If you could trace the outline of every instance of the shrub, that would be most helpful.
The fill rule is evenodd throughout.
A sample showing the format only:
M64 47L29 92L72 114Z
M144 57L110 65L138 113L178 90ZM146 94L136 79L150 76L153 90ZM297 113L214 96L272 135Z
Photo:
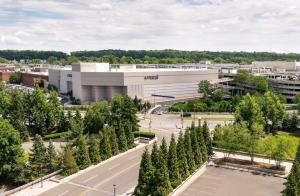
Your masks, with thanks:
M69 133L68 132L67 130L66 132L54 133L46 135L42 138L45 140L54 139L60 138L64 138L67 137Z
M134 133L133 131L134 137L144 137L152 139L155 137L155 133L143 131L135 131Z

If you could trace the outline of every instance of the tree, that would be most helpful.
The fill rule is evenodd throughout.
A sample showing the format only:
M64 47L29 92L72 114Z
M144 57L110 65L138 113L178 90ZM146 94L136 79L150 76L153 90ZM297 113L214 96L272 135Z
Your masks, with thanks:
M127 141L125 133L123 126L119 126L119 133L118 131L119 135L119 139L118 137L119 144L119 148L121 152L123 152L127 150L128 149L127 145Z
M103 160L105 160L111 157L112 156L112 152L110 140L110 131L108 126L105 126L101 132L100 149L100 155Z
M166 142L165 137L163 137L162 142L160 146L160 151L162 154L164 160L167 161L168 153L168 147Z
M210 157L213 154L212 143L211 135L209 129L209 128L206 121L204 121L204 123L202 127L202 131L204 140L205 142L207 153Z
M248 128L250 129L252 124L257 123L264 125L265 123L263 116L263 114L259 105L256 98L248 93L243 98L243 99L236 108L235 115L236 122L238 122L238 123L243 121L247 123Z
M291 145L289 141L284 138L280 137L279 137L274 149L273 149L272 153L272 157L275 161L277 167L280 167L282 161L286 159L292 155L289 154L289 150L291 147Z
M196 167L194 159L194 155L193 153L191 141L190 135L190 131L188 128L185 132L184 137L184 146L186 153L186 159L188 160L189 170L192 174L195 171Z
M51 139L49 142L48 148L47 146L46 160L47 168L49 172L53 172L56 169L57 165L57 154L55 150L55 148Z
M71 118L70 123L69 137L71 140L74 139L79 138L83 133L83 123L84 122L80 121L79 122L74 119L72 119Z
M212 90L210 82L207 80L202 80L198 85L198 92L203 94L204 99L205 98L207 98L212 94Z
M89 155L91 162L91 163L96 164L100 162L101 161L100 152L99 141L94 137L92 137L90 141L89 148Z
M50 94L48 99L48 103L49 107L48 106L49 112L49 123L51 128L55 128L54 127L59 125L61 118L64 114L63 108L59 100L58 95L56 91L52 90L51 92L50 90Z
M116 133L114 128L109 126L108 128L110 133L109 132L110 137L110 141L112 153L112 155L115 155L119 153L118 139L117 138Z
M12 180L20 174L16 173L16 169L23 161L23 150L21 144L21 140L19 134L7 120L0 119L0 173L0 179L5 180Z
M91 165L91 161L89 156L88 149L85 137L83 136L79 136L77 149L76 150L75 155L75 159L77 164L79 168L80 169L84 169Z
M20 84L21 82L21 73L19 72L13 72L9 74L9 83L14 84Z
M134 195L139 196L150 195L151 193L151 184L153 180L154 169L152 165L151 158L147 148L146 148L142 156L141 164L140 166L139 173L138 184L135 189L134 191Z
M202 128L200 124L199 124L197 128L196 129L197 140L198 140L200 151L202 154L202 161L205 162L208 158L208 154L205 141L204 138L204 136ZM208 146L213 146L209 144Z
M158 166L158 156L159 152L156 140L153 145L152 149L151 158L152 164L156 169Z
M177 147L175 137L173 133L171 137L170 145L168 153L168 164L169 174L170 182L172 187L175 188L181 183L181 176L179 170L179 165L177 157Z
M196 130L194 123L193 121L191 128L190 129L190 134L192 149L194 157L195 164L196 166L200 166L202 163L202 152L200 151L200 147L198 141Z
M88 109L84 118L84 126L85 132L92 133L98 133L108 121L109 113L110 113L108 105L109 104L105 101L102 101L91 104L91 105Z
M182 132L180 132L177 143L177 150L178 164L180 176L183 178L181 179L185 179L190 175L189 168L184 144L184 140Z
M172 187L169 179L169 175L168 170L166 166L166 161L165 161L161 152L159 152L158 155L158 161L154 175L152 187L151 195L156 196L166 196L172 191Z
M43 175L43 169L45 168L46 164L46 154L47 150L43 142L43 140L41 136L37 134L35 137L35 138L31 151L29 159L31 168L32 168L32 172L33 176L38 177Z
M77 172L79 169L73 156L72 149L71 150L71 145L68 144L65 148L64 152L64 156L62 168L63 170L62 174L68 176L66 175L70 175Z

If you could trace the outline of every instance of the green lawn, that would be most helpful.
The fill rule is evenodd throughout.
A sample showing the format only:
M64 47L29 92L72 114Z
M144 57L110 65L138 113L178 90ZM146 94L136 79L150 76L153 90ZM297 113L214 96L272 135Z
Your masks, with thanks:
M201 120L212 121L234 121L234 117L202 117ZM194 120L194 117L184 117L183 120ZM180 117L177 119L181 119ZM196 119L197 120L198 120L197 116Z

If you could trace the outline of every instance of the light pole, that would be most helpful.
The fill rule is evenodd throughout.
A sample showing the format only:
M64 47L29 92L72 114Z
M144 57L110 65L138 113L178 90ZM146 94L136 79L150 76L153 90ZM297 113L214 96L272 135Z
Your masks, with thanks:
M201 119L202 119L200 115L198 118L198 125L200 128L201 124Z
M116 196L116 186L117 185L113 184L113 188L114 196Z

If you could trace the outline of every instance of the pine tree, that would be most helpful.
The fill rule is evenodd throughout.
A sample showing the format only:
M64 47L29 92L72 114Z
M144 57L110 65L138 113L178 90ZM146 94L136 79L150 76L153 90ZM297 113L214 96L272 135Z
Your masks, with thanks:
M190 135L190 131L188 128L185 132L184 137L184 145L186 153L186 157L188 162L189 167L189 171L192 173L194 172L196 168L195 164L193 151L192 148Z
M186 153L184 145L184 140L182 132L180 132L177 143L177 150L178 164L180 176L183 178L181 179L185 179L190 175L189 168L186 156Z
M154 177L152 183L152 196L166 196L172 191L172 187L169 178L169 173L167 168L166 163L161 152L159 152L158 155L158 161L156 169L154 173Z
M205 120L202 128L202 130L206 146L207 152L207 153L210 157L213 153L212 145L212 141L209 130L208 126L206 121Z
M139 175L138 184L135 189L134 191L134 195L139 196L150 195L151 193L151 183L153 180L154 169L152 165L151 158L147 148L146 148L143 154L139 171Z
M80 169L84 169L91 165L91 163L88 151L86 140L84 136L79 136L78 140L78 144L75 155L76 162L79 168Z
M152 164L154 168L157 168L158 164L158 156L159 152L156 140L153 145L151 156L151 158Z
M70 175L77 172L79 169L73 156L72 150L70 145L67 145L65 148L64 152L64 156L62 168L63 170L62 174L68 176L66 175Z
M112 153L114 155L119 154L119 150L118 141L116 134L115 129L111 127L108 127L110 134L109 132L110 137L110 141Z
M198 139L196 131L196 127L194 126L192 126L190 130L190 134L191 140L192 149L194 157L194 160L197 167L201 165L202 163L202 154L200 150Z
M125 132L127 143L128 148L132 148L134 145L134 138L132 126L131 124L127 122L127 123L124 124Z
M197 132L197 137L199 145L200 151L202 155L202 160L203 162L207 161L208 157L206 146L204 139L204 138L201 126L200 125L196 128Z
M119 126L119 136L118 134L119 138L118 137L119 144L119 148L121 152L123 152L127 150L128 149L127 145L127 141L125 133L123 126Z
M83 123L83 120L79 109L77 108L76 108L74 117L72 118L78 123Z
M92 163L95 164L99 163L101 159L100 155L100 151L99 142L95 137L92 137L90 141L89 148L89 156Z
M166 142L165 137L163 137L162 142L160 147L160 151L162 154L164 160L167 161L168 155L168 147Z
M109 130L107 126L105 126L101 132L102 138L101 136L100 147L100 155L103 160L105 160L111 157L112 155L112 151L111 147L110 140Z
M48 148L47 146L46 162L48 166L47 167L49 171L49 172L53 172L56 169L57 165L57 154L55 150L55 148L51 139L49 142Z
M71 139L71 140L80 138L81 135L82 137L83 131L83 122L81 121L79 121L72 119L70 121L69 139Z
M179 170L179 166L177 156L177 147L175 137L173 133L171 137L170 145L168 153L168 164L169 174L170 182L173 188L176 188L181 182L181 176Z
M45 156L47 150L43 142L43 140L41 136L37 134L35 137L35 142L34 140L33 146L31 150L30 156L29 158L30 164L32 168L33 175L37 177L37 176L41 176L43 172L43 168L45 168L46 162Z

